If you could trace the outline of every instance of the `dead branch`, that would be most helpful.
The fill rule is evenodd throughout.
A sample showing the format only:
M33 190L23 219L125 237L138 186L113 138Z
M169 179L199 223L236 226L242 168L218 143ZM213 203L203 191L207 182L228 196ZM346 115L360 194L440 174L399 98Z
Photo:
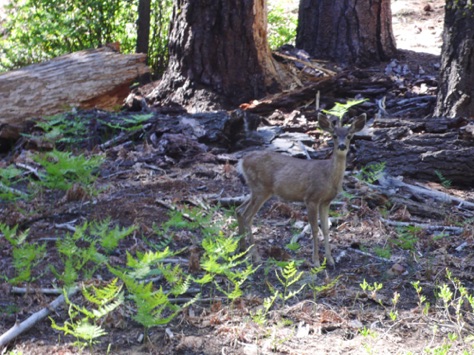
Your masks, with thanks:
M47 316L65 302L65 298L63 294L60 295L46 307L39 311L33 314L27 319L21 323L17 323L5 333L0 336L0 348L5 346L14 339L24 332L28 330ZM80 290L77 287L72 289L68 293L68 298L74 295Z
M460 198L453 196L443 192L418 186L408 184L393 177L388 175L383 175L379 180L380 184L384 189L387 192L396 188L404 188L408 190L415 195L420 196L424 198L429 198L440 202L447 203L457 203L459 208L465 208L470 210L474 210L474 203L469 202Z
M46 288L36 288L16 287L12 287L10 291L11 293L18 294L34 294L55 295L61 295L63 291L62 289L58 289L56 288L52 289Z
M391 226L402 227L413 226L421 228L426 230L437 231L437 230L451 232L451 233L460 234L464 232L464 228L458 227L438 225L434 225L423 223L404 222L398 221L389 220L384 218L380 218L381 221L386 224Z

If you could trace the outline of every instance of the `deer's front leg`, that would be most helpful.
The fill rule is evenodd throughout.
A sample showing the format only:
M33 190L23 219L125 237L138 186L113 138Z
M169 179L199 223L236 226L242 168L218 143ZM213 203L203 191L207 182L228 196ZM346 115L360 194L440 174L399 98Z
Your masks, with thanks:
M308 219L311 226L313 245L312 262L314 266L320 266L319 253L318 227L318 205L314 203L307 203L306 205L307 207Z
M326 260L328 265L334 266L335 264L334 260L331 254L331 251L329 243L329 227L328 223L329 213L329 204L321 204L319 210L319 216L321 224L321 227L324 238L325 254Z

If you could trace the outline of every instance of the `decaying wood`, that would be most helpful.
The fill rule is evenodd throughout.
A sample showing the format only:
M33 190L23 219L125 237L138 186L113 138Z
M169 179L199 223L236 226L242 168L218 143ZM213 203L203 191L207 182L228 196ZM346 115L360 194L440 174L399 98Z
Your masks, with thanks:
M246 104L241 105L241 108L254 113L263 114L267 114L283 107L290 110L297 108L309 100L309 101L313 102L318 91L328 92L335 88L336 82L336 77L322 77L316 82L305 87L287 91L269 96L261 100Z
M362 165L372 163L385 162L387 170L393 175L401 175L425 180L438 181L437 171L446 179L457 185L471 186L474 179L474 140L467 135L460 135L460 128L467 125L466 119L407 119L384 118L375 120L372 139L358 141L357 162Z
M22 126L25 120L44 115L51 115L69 110L71 107L112 109L121 104L129 92L129 86L136 78L150 72L145 62L146 54L121 54L108 47L97 49L80 51L59 57L46 62L32 65L13 71L7 72L0 75L0 125Z
M390 176L386 175L379 179L381 185L388 191L391 189L398 189L394 191L394 192L401 188L408 190L410 193L418 198L418 200L424 200L428 199L437 201L443 203L457 204L458 207L473 211L474 211L474 203L464 200L455 196L450 195L441 191L426 188L426 187L417 186L405 183L402 181Z

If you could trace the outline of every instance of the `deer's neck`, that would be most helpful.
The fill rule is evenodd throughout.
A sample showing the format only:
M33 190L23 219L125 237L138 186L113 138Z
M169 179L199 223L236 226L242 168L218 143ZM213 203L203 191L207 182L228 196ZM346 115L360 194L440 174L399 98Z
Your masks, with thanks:
M334 150L332 157L331 157L332 179L337 186L337 190L340 191L342 190L342 184L345 171L346 167L346 154L341 154L335 151Z

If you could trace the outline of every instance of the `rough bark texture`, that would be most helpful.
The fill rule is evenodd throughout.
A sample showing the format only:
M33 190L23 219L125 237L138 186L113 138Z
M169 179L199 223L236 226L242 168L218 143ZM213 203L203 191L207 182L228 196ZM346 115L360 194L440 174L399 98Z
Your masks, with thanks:
M4 124L15 126L21 126L27 119L44 115L51 115L68 110L72 107L111 109L123 104L123 100L129 94L129 85L139 76L149 72L145 62L146 55L142 54L127 55L121 54L108 47L98 49L82 51L59 57L43 63L31 65L21 69L1 74L0 79L0 127Z
M138 5L137 35L136 53L143 53L148 54L149 45L150 25L151 4L151 0L139 0Z
M448 117L463 116L474 116L474 7L472 7L471 1L461 0L448 0L446 3L444 38L441 57L441 65L438 96L434 116L444 116Z
M392 24L390 4L390 0L372 0L368 1L348 0L333 0L329 1L313 0L301 0L299 10L299 17L296 41L296 46L305 50L314 57L342 63L354 63L360 65L366 65L390 59L396 54L396 47L392 29Z
M474 179L474 136L469 134L471 126L466 119L459 118L453 119L391 119L375 119L373 135L370 140L357 140L357 163L363 165L374 163L386 162L386 169L393 175L402 175L424 180L439 181L436 171L440 172L444 178L451 180L454 184L472 187Z
M265 0L215 0L209 1L175 0L170 30L169 47L170 58L168 67L158 88L151 94L149 98L160 100L164 103L174 102L186 106L192 106L197 109L205 109L212 99L217 100L229 105L235 105L261 96L280 87L278 64L273 60L267 41Z

